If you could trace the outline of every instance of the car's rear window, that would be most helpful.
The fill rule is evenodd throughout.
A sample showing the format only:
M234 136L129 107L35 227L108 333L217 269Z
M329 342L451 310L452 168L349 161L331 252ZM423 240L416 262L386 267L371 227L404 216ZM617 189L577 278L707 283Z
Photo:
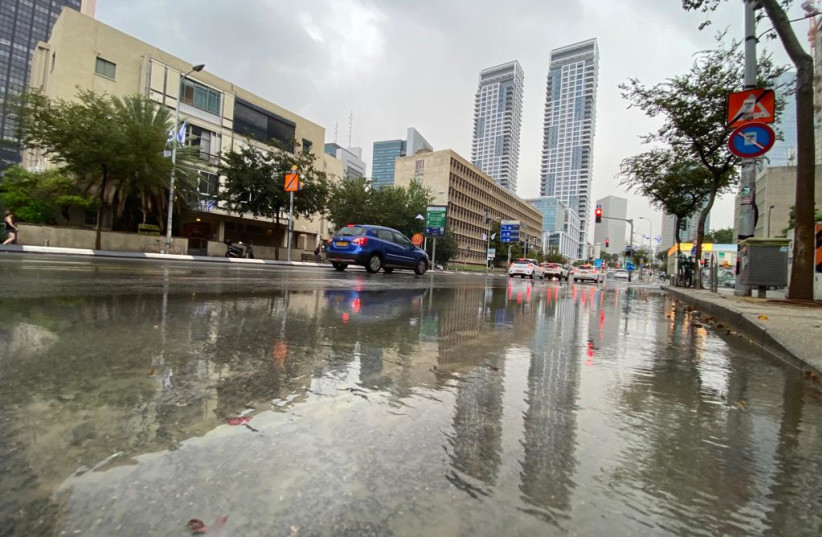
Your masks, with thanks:
M532 260L524 259L520 259L522 260L518 260L514 261L514 264L520 265L524 265L533 264L533 262Z
M583 265L578 268L585 270L590 270L594 267L590 265Z
M345 227L340 229L336 232L335 236L339 237L346 236L359 236L365 234L365 228L356 226L351 227Z

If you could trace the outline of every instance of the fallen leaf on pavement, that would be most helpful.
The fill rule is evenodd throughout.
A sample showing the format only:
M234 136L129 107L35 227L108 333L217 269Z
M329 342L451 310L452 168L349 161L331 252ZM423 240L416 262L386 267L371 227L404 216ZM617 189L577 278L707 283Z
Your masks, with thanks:
M766 315L759 315L758 318L760 320L768 320L768 316Z
M251 421L250 417L243 416L245 417L236 417L228 418L227 420L227 424L236 426L237 425L242 425L247 423Z
M207 526L202 520L194 518L188 521L187 526L193 534L203 534L207 533L210 529L214 529L218 528L222 526L226 523L228 516L221 516L217 518L212 526Z

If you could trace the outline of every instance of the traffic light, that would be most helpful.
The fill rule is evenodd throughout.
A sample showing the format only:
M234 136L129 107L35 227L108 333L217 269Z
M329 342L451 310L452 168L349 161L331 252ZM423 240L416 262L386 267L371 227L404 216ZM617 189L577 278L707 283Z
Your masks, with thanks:
M607 237L605 240L605 247L608 248L609 246L609 240Z
M598 204L595 210L595 222L597 223L601 223L602 217L602 209Z

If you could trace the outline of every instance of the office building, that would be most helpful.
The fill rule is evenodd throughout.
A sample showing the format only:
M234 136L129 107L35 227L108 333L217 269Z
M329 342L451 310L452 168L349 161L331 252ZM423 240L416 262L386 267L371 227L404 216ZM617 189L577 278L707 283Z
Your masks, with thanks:
M21 158L18 138L16 117L14 112L15 100L22 93L26 91L30 73L31 58L38 42L48 40L53 25L64 7L80 11L94 17L95 0L3 0L0 4L0 132L2 139L0 146L0 172L12 165L20 162Z
M366 177L366 164L362 159L362 149L357 147L349 148L345 148L335 143L326 143L324 149L325 153L341 161L343 166L343 178L348 179Z
M772 126L777 132L782 134L782 140L777 139L771 149L766 153L764 161L769 166L781 167L786 166L796 166L797 150L796 97L794 93L796 84L796 71L786 71L776 81L776 93L786 96L784 107L776 122Z
M596 117L596 100L599 56L596 38L551 50L547 80L540 182L540 196L556 196L570 207L576 210L582 223L582 232L579 257L583 257L583 249L588 241L588 230L590 224L590 201L593 165L593 151Z
M416 154L423 151L432 151L432 147L415 128L408 128L406 140L388 140L375 142L373 146L372 163L372 177L376 187L390 186L394 184L395 178L395 161L399 158Z
M542 251L547 252L555 250L571 261L579 259L580 222L576 211L569 208L557 198L545 196L526 201L538 209L543 216L542 225Z
M521 240L527 240L530 248L541 248L541 240L543 215L533 206L500 185L489 176L452 150L425 152L399 159L396 163L396 185L406 186L414 180L429 189L433 197L432 205L447 205L446 225L456 236L459 247L459 254L452 262L459 264L471 264L481 266L485 265L487 241L482 236L489 231L489 225L485 223L485 214L496 220L515 220L521 223Z
M672 246L676 244L675 228L676 224L676 217L663 212L661 228L661 242L659 245L659 249L667 250ZM684 242L696 241L697 229L699 217L699 211L690 217L684 218L680 224L680 240ZM705 229L706 233L711 230L710 223L710 215L709 213L705 223Z
M187 123L184 145L199 147L197 199L188 200L190 211L185 211L178 230L180 236L188 238L189 252L212 255L224 255L223 239L253 241L259 257L275 257L269 252L287 245L287 232L284 220L277 226L268 218L226 212L217 198L222 179L217 172L217 155L251 145L265 151L270 147L258 141L275 139L285 144L298 141L293 150L317 155L315 168L326 173L333 182L342 176L342 163L322 152L325 128L207 71L191 72L192 62L181 59L73 10L65 9L54 24L50 41L38 43L32 62L30 86L51 99L75 100L78 90L88 90L120 97L141 94L173 113L179 107L180 120ZM312 251L319 237L328 237L328 222L319 216L295 219L293 241L294 249ZM54 165L35 150L26 150L23 163L30 169L42 169ZM72 217L68 225L96 227L96 212ZM111 212L103 215L102 228L111 229Z
M784 236L783 231L789 226L790 210L795 204L796 182L796 166L783 167L770 166L761 170L757 173L755 185L756 191L756 202L758 214L754 233L754 237L777 237ZM815 165L815 205L817 209L822 208L822 165Z
M594 224L594 237L593 244L600 246L602 252L610 254L621 254L625 252L626 242L626 222L618 220L612 220L607 217L627 219L627 199L615 196L607 196L596 201L596 205L601 205L603 212L603 217L602 222L598 224ZM606 247L606 238L609 244Z
M517 60L486 69L480 72L478 89L475 96L473 136L471 152L471 159L474 165L492 178L504 188L516 194L519 151L520 130L522 119L522 107L524 83L524 73Z

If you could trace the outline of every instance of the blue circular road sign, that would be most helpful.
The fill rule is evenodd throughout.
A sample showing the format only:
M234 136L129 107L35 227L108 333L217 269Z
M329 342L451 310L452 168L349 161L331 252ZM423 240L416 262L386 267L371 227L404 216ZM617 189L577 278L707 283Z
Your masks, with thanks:
M770 150L775 141L775 134L772 128L766 124L760 123L749 123L734 130L731 134L728 143L730 151L735 155L741 158L755 158L765 154Z

